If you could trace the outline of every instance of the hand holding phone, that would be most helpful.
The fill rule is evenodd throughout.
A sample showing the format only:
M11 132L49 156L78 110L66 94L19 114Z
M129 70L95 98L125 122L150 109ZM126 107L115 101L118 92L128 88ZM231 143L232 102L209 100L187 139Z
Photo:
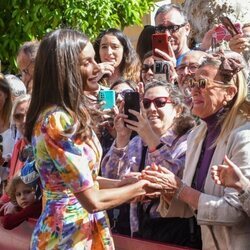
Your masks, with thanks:
M125 100L124 109L124 113L127 115L129 120L138 121L137 117L132 114L127 110L131 109L134 110L138 112L140 112L140 96L138 92L127 92L129 93L125 93L124 102Z
M115 105L115 91L113 90L100 90L98 94L98 101L101 102L105 102L101 107L102 110L107 109L112 109Z

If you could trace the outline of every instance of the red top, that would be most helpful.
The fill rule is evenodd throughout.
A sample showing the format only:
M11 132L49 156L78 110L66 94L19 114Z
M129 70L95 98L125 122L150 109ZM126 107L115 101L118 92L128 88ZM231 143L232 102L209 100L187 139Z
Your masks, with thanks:
M42 209L42 201L40 200L41 201L37 201L29 206L13 214L8 214L3 216L3 214L0 214L1 218L1 223L5 229L11 230L19 225L24 221L30 218L33 218L38 219L41 213Z

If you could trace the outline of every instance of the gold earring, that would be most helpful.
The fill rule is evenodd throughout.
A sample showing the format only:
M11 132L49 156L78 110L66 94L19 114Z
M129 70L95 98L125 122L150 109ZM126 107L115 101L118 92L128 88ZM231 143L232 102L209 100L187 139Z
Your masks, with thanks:
M226 100L224 100L222 104L224 105L222 106L227 106L227 104L228 104Z

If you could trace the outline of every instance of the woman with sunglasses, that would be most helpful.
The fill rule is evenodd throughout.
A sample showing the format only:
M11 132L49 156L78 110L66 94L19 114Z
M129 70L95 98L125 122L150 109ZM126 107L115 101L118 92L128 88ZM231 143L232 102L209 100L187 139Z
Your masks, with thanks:
M138 122L127 119L127 116L121 113L116 116L114 122L117 134L116 139L110 150L104 158L102 164L102 170L103 176L111 178L120 179L128 175L139 176L144 167L153 163L159 164L169 169L181 178L182 176L185 158L185 154L187 146L186 141L188 133L195 123L184 103L181 95L174 85L158 82L154 82L146 86L141 108L141 114L131 109L131 113L137 117ZM160 202L156 200L152 205L152 209L149 211L149 215L146 214L146 207L151 202L146 202L142 212L138 213L141 204L131 203L130 218L131 233L135 236L139 236L151 240L156 240L184 245L189 245L189 221L177 219L175 220L168 220L168 226L166 220L163 222L159 220L159 214L154 210ZM130 140L130 136L132 131L136 131L139 135ZM148 216L150 217L147 225L140 218ZM178 240L176 237L174 228L179 231ZM178 228L175 227L179 221Z
M162 193L159 210L163 216L172 217L172 216L187 217L196 215L198 223L201 225L203 249L250 249L250 244L249 240L250 234L250 218L243 212L243 208L236 190L217 185L211 178L210 172L213 165L222 165L226 154L235 164L239 166L243 174L248 178L250 177L250 156L249 152L250 144L250 104L247 98L247 87L243 59L240 55L234 52L227 52L205 57L195 74L195 78L190 83L191 92L193 100L193 105L192 112L201 119L201 124L192 131L188 139L188 147L184 172L182 180L176 175L166 169L159 166L147 170L142 174L146 179L160 183L164 186L167 193Z

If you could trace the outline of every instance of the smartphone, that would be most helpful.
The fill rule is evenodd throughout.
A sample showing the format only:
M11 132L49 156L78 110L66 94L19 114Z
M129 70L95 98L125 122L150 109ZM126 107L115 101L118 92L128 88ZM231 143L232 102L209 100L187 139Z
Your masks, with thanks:
M99 102L103 102L103 101L105 102L101 107L102 110L107 109L112 109L115 105L115 91L113 90L100 90L98 96L98 100Z
M125 103L124 106L124 113L127 115L129 120L138 121L137 117L127 111L130 109L135 110L135 111L140 112L140 96L138 92L126 92L124 98Z
M157 33L152 35L152 46L153 54L154 56L158 56L159 58L159 55L155 53L155 50L156 48L168 54L169 54L168 47L168 42L169 38L167 34L168 33Z
M216 42L229 41L232 37L232 36L229 32L224 25L221 24L220 26L216 27L215 32L213 35L213 36L216 40ZM239 23L235 23L234 26L238 31L239 33L243 32L241 30L241 24Z
M228 31L232 37L240 33L235 27L234 25L228 17L225 17L223 16L219 18L221 22L225 27Z
M158 80L159 81L169 82L170 70L170 66L168 62L166 61L155 61L154 64L154 79Z

